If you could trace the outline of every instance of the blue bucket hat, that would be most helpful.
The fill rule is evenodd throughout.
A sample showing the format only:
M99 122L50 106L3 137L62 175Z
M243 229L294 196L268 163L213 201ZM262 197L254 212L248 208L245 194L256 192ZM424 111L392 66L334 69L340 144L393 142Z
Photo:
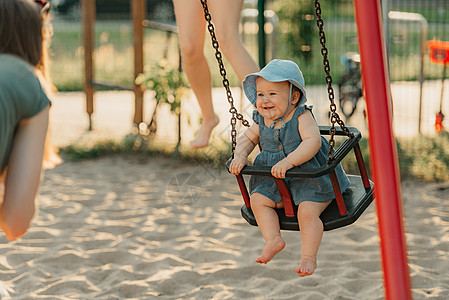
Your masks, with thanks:
M298 105L302 105L307 101L306 97L306 93L304 87L304 78L301 71L296 63L290 60L286 60L274 59L267 64L260 72L254 73L247 75L243 81L243 88L246 96L251 103L256 106L257 93L256 82L257 77L261 77L270 82L280 82L287 81L300 90L302 95L298 102Z

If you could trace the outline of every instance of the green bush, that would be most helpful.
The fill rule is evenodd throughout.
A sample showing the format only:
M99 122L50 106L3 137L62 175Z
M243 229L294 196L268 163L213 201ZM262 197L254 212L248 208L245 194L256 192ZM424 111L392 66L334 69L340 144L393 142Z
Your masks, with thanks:
M449 137L447 133L436 137L421 137L414 140L408 140L403 143L403 149L406 149L406 156L405 154L406 162L406 166L402 167L407 175L408 173L412 177L426 181L449 181L449 148L447 147L449 144Z
M398 161L400 173L402 179L410 178L425 181L449 181L449 148L446 146L449 145L449 135L445 134L435 137L426 137L422 136L411 140L400 140L396 142L397 147ZM359 174L356 161L354 155L349 155L342 163L344 168L348 173L355 174ZM362 138L360 145L367 169L370 174L370 160L368 140Z

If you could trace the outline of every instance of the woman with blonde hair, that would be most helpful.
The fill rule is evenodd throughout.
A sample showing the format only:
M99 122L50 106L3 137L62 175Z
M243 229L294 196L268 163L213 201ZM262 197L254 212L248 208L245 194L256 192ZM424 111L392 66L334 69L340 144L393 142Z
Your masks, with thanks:
M7 240L14 240L25 234L36 211L35 199L40 183L44 148L48 125L50 102L37 77L35 71L42 58L43 24L42 8L37 6L33 0L0 0L0 168L0 229L5 233Z

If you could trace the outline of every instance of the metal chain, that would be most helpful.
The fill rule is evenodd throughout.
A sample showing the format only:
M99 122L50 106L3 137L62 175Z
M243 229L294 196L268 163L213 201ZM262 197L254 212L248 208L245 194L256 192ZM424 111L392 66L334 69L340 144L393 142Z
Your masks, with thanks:
M335 123L339 124L341 128L348 137L353 138L354 135L347 128L336 111L336 105L334 99L334 91L332 85L332 78L330 74L330 66L328 58L328 50L326 47L326 40L324 30L324 23L321 17L321 9L320 5L319 0L315 0L315 11L317 18L317 26L319 30L320 41L321 47L321 53L323 57L324 70L326 75L326 79L328 95L330 101L331 123L329 144L328 161L332 161L334 158L335 134L336 132Z
M330 101L331 123L329 144L328 161L334 160L335 133L336 133L335 123L339 124L341 128L347 136L352 138L353 134L347 128L336 111L337 108L334 99L335 99L334 92L332 85L332 78L330 74L330 66L328 58L328 50L326 47L326 40L324 30L324 23L321 17L321 9L319 0L315 0L315 11L317 18L317 24L319 31L320 41L321 47L322 45L321 53L323 57L324 70L326 75L326 82L328 86L328 96ZM212 45L215 50L215 57L219 66L220 73L223 79L222 83L226 91L228 101L231 107L229 111L232 115L230 123L231 123L232 155L233 157L236 145L236 138L237 132L236 127L237 119L241 121L243 126L250 127L249 123L235 107L233 98L228 79L226 77L226 71L222 59L222 55L219 49L219 45L215 33L214 27L211 20L211 16L208 9L207 0L200 0L203 7L205 18L208 24L207 27L211 37Z
M227 99L231 107L229 110L232 116L230 121L231 125L232 154L232 158L234 157L234 153L236 145L237 136L237 132L236 127L237 119L241 121L243 126L249 127L250 123L245 119L241 113L239 113L235 107L233 97L230 88L228 79L226 77L226 71L222 59L222 55L219 49L219 45L216 37L214 27L211 20L211 16L208 9L207 0L200 0L203 7L204 13L205 18L208 23L207 28L210 34L212 42L212 45L215 50L215 57L218 63L219 67L220 73L223 79L222 82L225 89L226 89Z

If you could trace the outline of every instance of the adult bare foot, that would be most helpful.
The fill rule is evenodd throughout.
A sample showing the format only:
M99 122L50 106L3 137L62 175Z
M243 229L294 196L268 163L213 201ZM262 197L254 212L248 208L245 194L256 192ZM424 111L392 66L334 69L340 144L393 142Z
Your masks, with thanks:
M52 169L56 166L62 164L62 159L58 156L56 154L53 150L48 151L50 152L44 154L43 167L44 170L51 169Z
M307 257L302 256L300 262L299 267L295 269L296 273L301 277L309 276L313 274L316 268L317 268L316 257L311 257L305 256Z
M281 236L277 236L272 239L267 241L264 249L261 254L256 260L257 263L265 264L268 262L278 253L285 247L285 242L282 238Z
M203 148L207 146L209 142L210 135L212 131L218 124L219 123L219 119L217 115L215 115L215 118L211 120L203 120L199 131L195 137L190 143L192 148Z

